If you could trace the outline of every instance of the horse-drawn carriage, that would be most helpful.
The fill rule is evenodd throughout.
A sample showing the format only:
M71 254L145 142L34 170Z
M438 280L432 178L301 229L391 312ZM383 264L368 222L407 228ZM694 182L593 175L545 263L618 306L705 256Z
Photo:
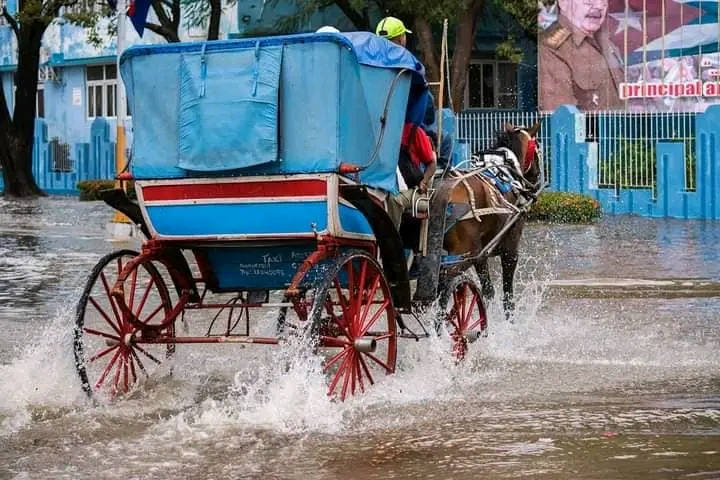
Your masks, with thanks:
M401 237L385 211L386 195L398 192L397 167L403 122L419 108L414 101L425 86L423 67L407 50L368 33L335 34L329 33L227 41L130 47L120 62L134 123L134 153L125 180L132 178L138 202L130 201L122 189L104 191L104 201L133 220L145 236L141 251L121 250L108 254L94 267L77 308L74 349L78 373L86 393L124 393L175 351L176 344L195 343L277 344L296 333L318 352L327 352L323 367L329 374L328 394L344 399L365 390L378 376L395 372L398 338L418 339L447 332L452 339L454 356L463 359L469 342L482 335L488 324L482 295L491 291L485 260L493 252L502 255L507 307L511 306L512 282L524 208L516 207L517 192L502 193L496 187L499 177L482 164L446 168L437 175L430 194L418 196L406 225L416 224L415 242ZM519 163L520 176L536 193L541 184L534 128L507 128L500 136L504 153ZM207 309L217 311L204 336L181 335L176 327L188 312ZM250 311L276 309L276 335L253 336ZM437 299L442 311L427 327L419 317ZM467 272L474 267L480 275L481 286ZM224 295L224 302L209 299Z

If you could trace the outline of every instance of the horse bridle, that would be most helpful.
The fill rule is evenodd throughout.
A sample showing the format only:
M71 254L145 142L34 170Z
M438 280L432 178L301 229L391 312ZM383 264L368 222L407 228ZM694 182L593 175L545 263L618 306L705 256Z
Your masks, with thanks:
M539 189L543 178L539 175L536 183L532 183L527 180L524 175L532 166L535 161L535 157L537 156L537 161L541 162L541 151L538 147L537 139L532 137L524 127L516 127L511 131L516 134L521 133L525 135L527 139L527 150L521 164L523 182L535 191ZM539 168L543 168L539 164Z

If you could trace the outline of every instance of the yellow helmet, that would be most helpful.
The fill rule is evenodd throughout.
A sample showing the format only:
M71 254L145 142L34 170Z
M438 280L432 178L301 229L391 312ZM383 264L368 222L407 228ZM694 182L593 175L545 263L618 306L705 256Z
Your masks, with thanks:
M376 35L381 36L388 39L392 39L400 36L406 33L412 33L404 24L400 19L393 17L384 17L378 24L376 28Z

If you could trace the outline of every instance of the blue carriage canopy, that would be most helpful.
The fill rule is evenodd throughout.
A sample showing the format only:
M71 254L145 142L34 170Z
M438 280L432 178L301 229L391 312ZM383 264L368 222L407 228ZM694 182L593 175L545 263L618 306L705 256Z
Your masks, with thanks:
M403 125L406 121L421 124L428 104L424 67L407 49L367 32L319 33L232 40L132 46L121 55L121 71L133 120L133 153L131 169L135 179L146 179L316 173L335 172L341 162L368 166L359 175L363 183L392 192L397 192L396 168Z

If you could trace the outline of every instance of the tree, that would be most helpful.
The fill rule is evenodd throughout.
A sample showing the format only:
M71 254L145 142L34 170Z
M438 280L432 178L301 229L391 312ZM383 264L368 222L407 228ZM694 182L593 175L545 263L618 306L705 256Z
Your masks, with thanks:
M0 160L4 181L4 195L15 197L33 197L46 195L38 186L32 174L32 158L35 127L37 86L42 38L49 25L58 17L63 7L79 7L74 20L88 25L98 18L100 14L94 0L85 1L81 3L77 0L19 0L17 14L13 15L3 6L1 14L12 30L17 40L17 68L14 75L14 108L11 116L4 88L0 88Z
M413 31L418 40L419 54L426 68L426 73L429 81L437 83L440 79L440 65L441 53L437 43L438 33L437 27L445 18L449 19L448 41L452 43L452 48L448 47L450 59L449 73L450 83L449 95L455 110L460 111L463 107L463 96L466 84L467 71L471 58L478 26L486 7L486 0L374 0L370 1L352 0L297 0L298 9L295 14L282 20L277 27L282 30L287 30L289 26L297 26L305 21L317 11L336 5L358 30L374 30L374 25L371 21L371 15L381 16L392 15L401 18ZM503 0L502 4L511 15L523 15L520 24L524 30L535 30L530 38L537 39L537 1L527 0ZM502 53L513 51L514 44L511 38L502 44ZM534 15L534 20L528 20Z
M17 39L18 53L17 69L14 76L15 94L14 111L10 113L4 89L0 87L0 164L2 168L4 180L4 193L9 196L22 197L43 195L32 174L32 147L34 136L34 122L36 114L36 101L41 42L44 33L51 22L58 16L62 3L54 0L47 2L39 0L19 0L18 16L12 16L4 6L1 13L9 25Z
M50 24L61 15L61 10L72 7L72 12L63 14L64 18L71 23L87 29L88 42L99 45L104 42L97 29L99 19L111 15L111 9L106 0L18 0L17 14L12 15L4 6L0 13L10 26L17 40L17 67L14 77L14 107L11 114L4 89L0 87L0 164L4 180L4 195L14 197L33 197L46 195L38 186L32 174L32 163L35 129L37 82L40 63L40 52L43 36ZM189 26L207 25L209 41L218 39L222 9L222 0L153 0L152 6L159 23L148 23L145 27L172 43L180 41L178 32L181 20L181 8L186 10L185 16ZM111 22L106 33L112 35L116 34L117 23Z
M199 26L207 28L207 40L219 40L220 28L220 23L222 15L222 0L152 0L152 7L159 23L147 23L146 28L160 36L170 43L180 42L179 30L183 15L189 28ZM226 2L227 6L233 4L234 0L230 2Z
M308 18L317 10L336 5L358 30L375 30L371 20L371 9L367 6L371 4L373 12L378 16L392 15L401 18L413 31L417 36L421 59L426 67L426 73L429 81L438 82L440 78L440 55L432 25L440 23L445 18L452 19L454 46L452 50L450 72L450 94L455 110L462 110L462 97L466 82L466 73L472 53L478 22L483 11L485 0L375 0L371 3L357 0L300 0L297 13L288 19L284 19L280 26L285 27L289 22L300 23Z

